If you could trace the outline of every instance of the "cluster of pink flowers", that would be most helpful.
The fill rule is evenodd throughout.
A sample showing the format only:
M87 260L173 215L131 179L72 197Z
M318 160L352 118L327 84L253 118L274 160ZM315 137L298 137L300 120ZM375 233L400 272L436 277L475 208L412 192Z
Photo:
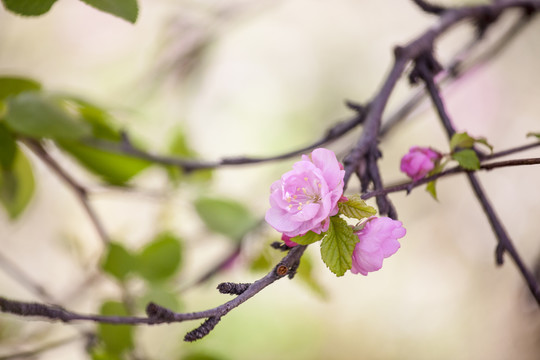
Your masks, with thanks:
M428 173L434 169L437 163L442 157L440 153L430 148L414 146L410 148L409 152L402 157L400 170L408 175L412 180L416 181L425 177Z
M281 179L271 184L270 207L266 214L265 219L273 228L282 233L282 240L291 247L298 245L289 239L297 236L301 236L310 231L320 234L328 231L331 216L337 215L339 211L338 202L347 200L343 195L343 186L344 170L333 152L326 149L320 148L314 150L310 156L303 155L302 160L294 164L292 170L284 174ZM370 272L379 270L382 266L383 259L389 257L399 249L400 245L397 240L405 235L406 230L402 227L402 223L386 217L373 217L367 220L363 229L356 233L358 240L352 256L352 265L351 272L366 275Z

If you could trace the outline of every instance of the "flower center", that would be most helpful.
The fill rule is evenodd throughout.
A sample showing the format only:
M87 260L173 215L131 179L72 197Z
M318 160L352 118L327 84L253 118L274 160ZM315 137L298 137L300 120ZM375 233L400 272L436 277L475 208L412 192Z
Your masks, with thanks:
M317 203L321 201L320 191L321 185L319 179L311 179L306 176L305 177L296 179L289 190L285 192L285 200L289 203L288 208L292 211L301 211L305 205L313 203Z

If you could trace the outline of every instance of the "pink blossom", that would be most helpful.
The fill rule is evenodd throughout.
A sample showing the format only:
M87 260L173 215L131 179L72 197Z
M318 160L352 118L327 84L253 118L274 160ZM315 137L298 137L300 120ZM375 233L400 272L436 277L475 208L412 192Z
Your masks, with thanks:
M365 225L365 227L357 233L359 241L356 245L352 257L352 265L351 272L355 274L360 273L367 276L369 272L377 271L382 268L383 259L392 255L400 248L400 244L397 239L402 238L406 233L406 229L402 227L402 222L386 217L371 217Z
M328 230L329 224L329 217L338 214L338 203L343 193L343 185L344 171L332 151L322 148L318 148L313 151L310 156L303 155L301 161L295 163L292 170L284 174L281 179L271 184L270 207L266 214L265 219L273 228L291 238L312 231L319 234Z
M424 177L435 167L435 163L441 158L441 154L429 148L416 146L410 148L409 152L402 157L400 169L415 181Z

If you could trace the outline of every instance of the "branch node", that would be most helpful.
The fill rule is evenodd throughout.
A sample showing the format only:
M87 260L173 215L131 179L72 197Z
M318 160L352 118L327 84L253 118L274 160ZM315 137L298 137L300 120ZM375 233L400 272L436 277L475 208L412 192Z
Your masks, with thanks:
M440 15L447 10L449 10L447 8L440 5L437 5L431 4L423 0L413 0L413 2L421 8L424 12L435 15Z
M415 59L415 65L413 69L409 75L409 80L410 84L417 84L419 79L433 78L434 77L443 70L442 65L438 62L433 54L432 50L424 52Z
M405 50L403 47L398 45L393 48L393 52L395 60L399 59L399 58L403 57Z
M252 283L243 283L223 282L225 283L220 283L217 287L218 291L223 294L240 295L246 291Z
M270 246L273 248L277 250L279 250L283 252L288 251L292 248L288 246L284 243L279 241L275 241L270 244Z
M211 316L197 328L187 333L184 338L184 341L188 342L192 342L200 339L209 334L219 322L221 319L221 317Z
M487 31L491 25L497 21L500 15L500 12L496 12L490 7L486 6L485 11L475 20L476 30L476 34L479 39L482 39Z
M173 321L175 317L175 313L172 311L163 307L152 302L149 302L146 308L146 313L148 317L154 320L160 320Z
M495 253L496 259L496 263L499 267L500 266L504 264L504 255L505 249L504 245L500 242L499 242L496 247Z
M275 269L276 274L281 277L285 276L289 272L289 268L286 266L282 264L279 264Z
M293 279L296 274L298 268L300 264L300 260L296 261L291 267L289 271L288 276L289 279Z
M365 106L362 105L362 104L349 100L345 100L345 105L350 109L360 114L363 114L365 111Z

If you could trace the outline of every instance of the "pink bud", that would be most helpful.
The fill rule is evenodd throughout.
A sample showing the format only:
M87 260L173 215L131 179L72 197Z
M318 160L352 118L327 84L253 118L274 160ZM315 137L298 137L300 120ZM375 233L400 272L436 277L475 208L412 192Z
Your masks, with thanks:
M415 181L423 178L435 167L435 163L442 157L441 154L436 151L426 147L419 147L415 146L410 148L409 152L402 157L400 169Z
M356 245L352 257L352 265L351 272L355 274L359 273L363 275L368 275L368 273L381 269L383 263L383 259L392 255L400 248L400 244L397 239L402 238L406 233L406 229L402 227L402 222L386 217L371 217L362 230L357 233L359 241Z

